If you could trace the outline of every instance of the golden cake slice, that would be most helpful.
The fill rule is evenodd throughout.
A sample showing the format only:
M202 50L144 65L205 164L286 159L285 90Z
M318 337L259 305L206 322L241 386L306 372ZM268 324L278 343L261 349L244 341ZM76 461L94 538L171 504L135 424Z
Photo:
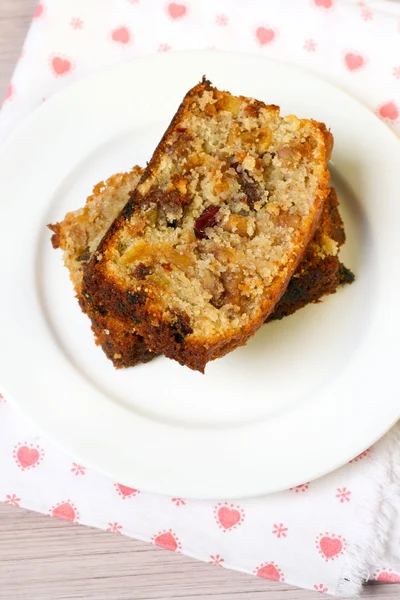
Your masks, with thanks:
M130 199L105 236L84 271L83 292L87 300L96 306L128 320L153 352L160 353L202 373L207 362L224 355L249 339L273 311L301 260L317 226L328 191L329 172L326 165L332 146L332 137L323 124L293 116L281 117L278 107L216 90L206 79L187 94L163 137Z
M156 355L149 352L142 337L136 334L122 318L103 311L99 312L93 305L88 303L82 293L82 267L89 260L101 239L128 200L143 173L142 169L135 167L130 173L118 174L95 186L93 193L88 199L84 208L68 213L62 222L49 226L54 233L52 237L53 246L64 250L64 262L69 270L79 303L84 311L91 319L96 341L103 349L116 368L133 366L140 362L147 362ZM304 257L293 276L285 293L278 303L269 319L281 319L309 303L318 301L324 295L334 293L340 284L352 281L352 273L339 262L339 247L345 242L345 233L338 209L338 203L335 191L332 187L329 196L324 205L322 216L316 232L308 247Z

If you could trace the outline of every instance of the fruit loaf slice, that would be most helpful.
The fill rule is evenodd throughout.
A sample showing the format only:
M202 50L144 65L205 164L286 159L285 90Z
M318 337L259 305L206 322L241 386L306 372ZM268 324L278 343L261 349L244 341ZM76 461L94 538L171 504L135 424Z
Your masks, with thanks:
M153 352L159 352L193 369L204 372L205 364L245 343L271 313L284 292L314 233L328 192L329 173L326 165L332 146L332 137L323 124L293 116L280 117L278 107L216 90L206 79L188 92L160 143L130 199L105 236L84 271L83 290L86 298L96 306L129 320Z
M130 173L113 175L104 183L96 185L84 208L68 213L62 221L48 227L53 231L52 241L54 248L61 248L64 252L63 256L76 292L76 296L84 312L90 317L96 342L117 368L134 366L139 363L151 360L155 355L148 351L144 341L122 317L115 316L88 303L82 292L82 267L90 258L102 237L126 203L143 173L142 169L135 167ZM338 250L345 240L344 226L339 213L336 192L331 187L329 196L324 205L322 216L314 237L308 246L305 255L292 278L285 293L280 300L268 320L281 319L311 302L316 302L324 295L334 293L339 285L353 281L352 273L339 262Z
M95 186L84 207L75 211L68 213L61 222L47 226L54 232L51 239L53 247L62 249L64 263L68 270L82 311L88 315L91 320L96 343L101 346L107 356L117 368L131 366L151 360L155 355L149 351L142 337L136 334L135 328L130 321L124 322L121 317L109 313L102 307L95 307L82 292L82 275L83 267L90 259L107 230L125 205L143 173L142 169L136 165L129 173L117 174Z

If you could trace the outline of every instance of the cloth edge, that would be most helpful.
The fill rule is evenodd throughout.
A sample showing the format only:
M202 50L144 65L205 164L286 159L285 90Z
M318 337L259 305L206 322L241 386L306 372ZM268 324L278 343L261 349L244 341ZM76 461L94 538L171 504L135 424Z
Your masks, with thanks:
M378 442L374 449L372 472L368 475L367 480L371 485L371 492L363 497L360 503L361 514L358 523L358 531L355 539L350 545L344 566L341 572L335 593L339 597L359 597L363 584L369 579L371 572L378 564L382 564L388 548L389 536L396 517L395 501L400 501L399 487L400 483L400 424L396 424L388 435Z

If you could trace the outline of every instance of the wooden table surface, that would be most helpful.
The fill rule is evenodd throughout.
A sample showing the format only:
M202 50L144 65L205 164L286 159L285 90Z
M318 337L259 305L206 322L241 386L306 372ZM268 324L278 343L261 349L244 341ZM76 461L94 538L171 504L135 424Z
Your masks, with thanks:
M218 568L158 548L152 545L39 515L28 511L0 504L0 600L164 600L168 599L247 600L253 599L274 600L315 600L321 597L315 592L311 592ZM31 20L36 0L0 0L0 97L4 96L13 68ZM369 585L364 589L363 598L394 600L400 598L400 585Z

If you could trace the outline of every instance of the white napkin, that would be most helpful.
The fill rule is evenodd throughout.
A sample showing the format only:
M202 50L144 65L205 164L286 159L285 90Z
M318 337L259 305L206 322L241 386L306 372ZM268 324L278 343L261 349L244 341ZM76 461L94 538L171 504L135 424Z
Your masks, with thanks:
M219 565L335 595L356 596L364 580L400 581L400 425L395 428L381 442L329 476L278 494L248 500L208 502L158 496L124 486L78 464L42 438L24 418L0 399L0 501L152 542L160 546ZM4 139L29 112L65 85L108 64L159 51L210 48L248 52L291 62L319 74L357 97L400 135L400 17L391 12L392 2L348 3L337 0L210 0L196 1L92 0L47 1L39 4L0 115L0 139Z

